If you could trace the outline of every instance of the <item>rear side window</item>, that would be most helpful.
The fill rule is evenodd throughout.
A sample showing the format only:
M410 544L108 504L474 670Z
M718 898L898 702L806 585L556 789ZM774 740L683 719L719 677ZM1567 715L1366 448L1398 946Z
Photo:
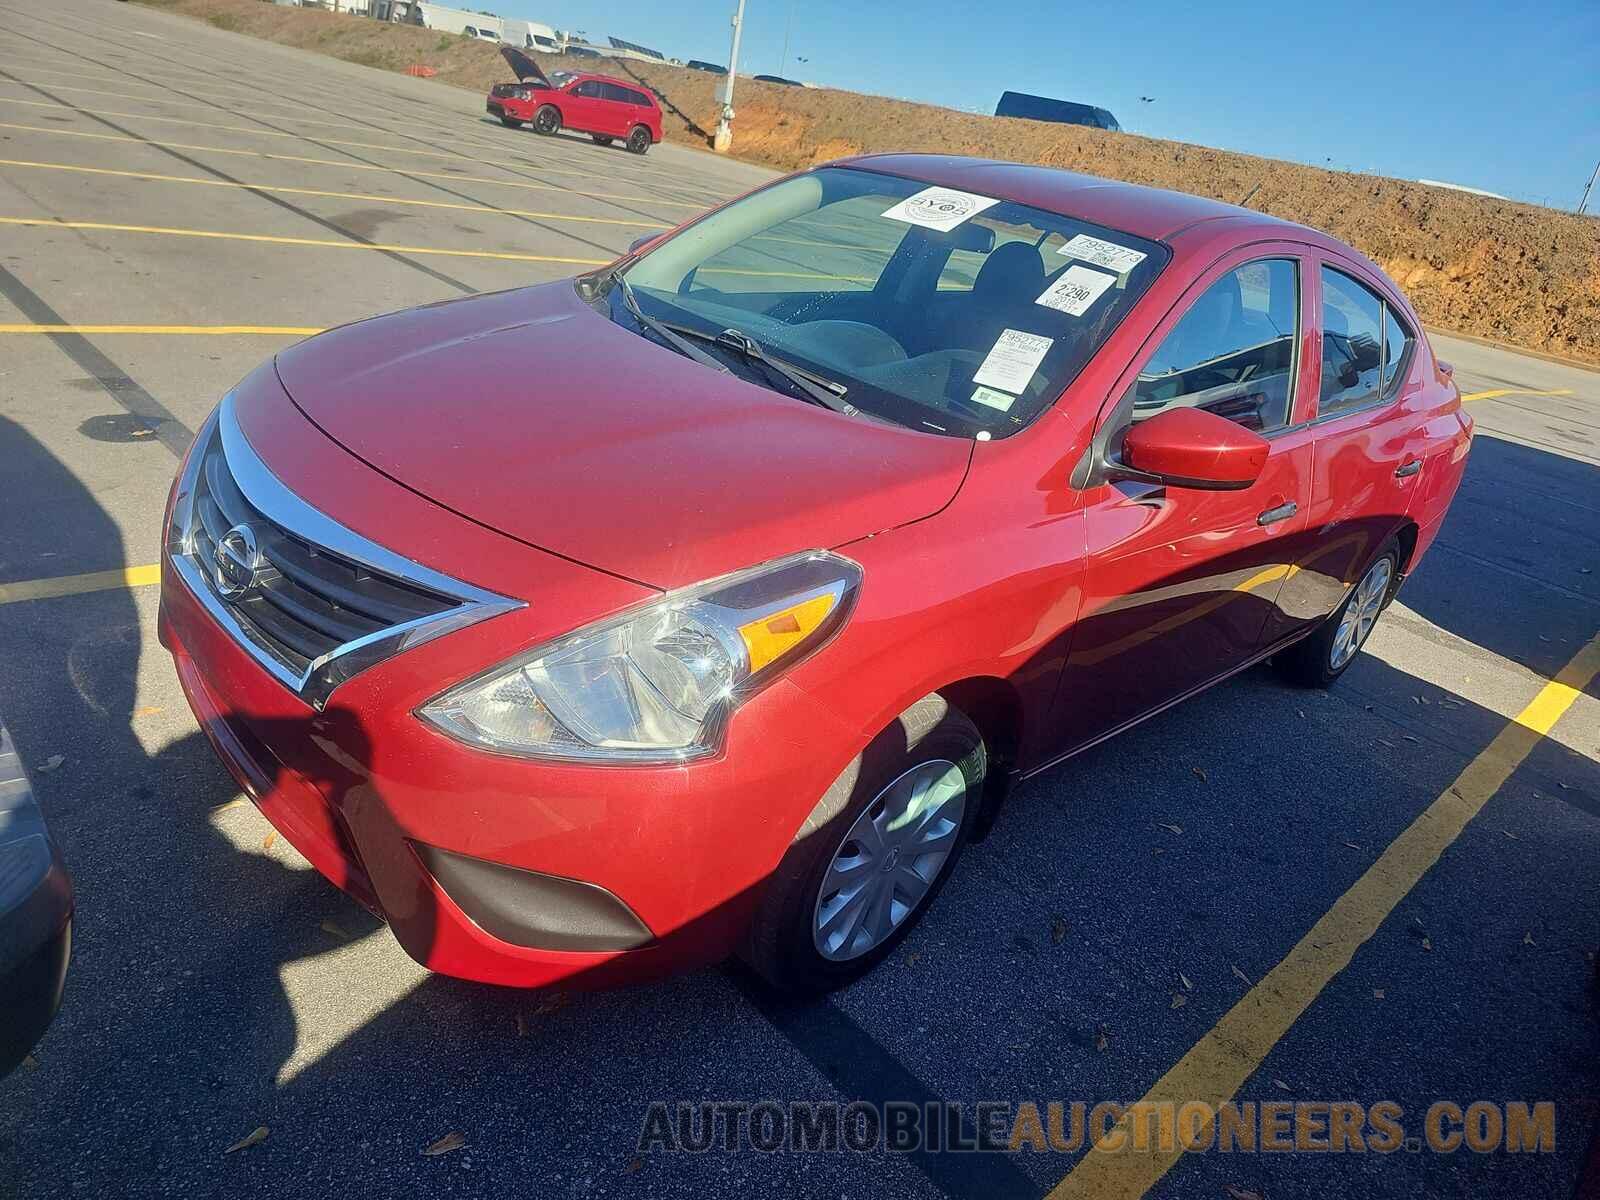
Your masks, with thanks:
M1323 336L1319 416L1359 407L1377 401L1394 376L1384 368L1385 302L1368 287L1345 274L1325 266L1321 270L1323 309ZM1396 320L1396 331L1402 343L1391 361L1396 373L1404 356L1405 333Z
M636 105L648 107L651 103L650 98L644 93L634 90L629 90L629 96L630 102Z
M1393 394L1409 360L1414 338L1405 324L1397 317L1393 308L1385 302L1385 324L1383 386L1385 397Z
M1298 263L1291 259L1265 259L1242 265L1214 282L1186 312L1142 370L1134 387L1134 422L1175 407L1197 407L1214 413L1263 434L1286 426L1292 407L1293 378L1299 307Z

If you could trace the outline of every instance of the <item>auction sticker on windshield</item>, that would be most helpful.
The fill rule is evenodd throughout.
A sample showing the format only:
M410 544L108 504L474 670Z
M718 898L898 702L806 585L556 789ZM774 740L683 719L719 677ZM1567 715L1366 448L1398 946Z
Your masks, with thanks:
M1036 303L1076 316L1082 316L1107 289L1117 281L1115 277L1077 265L1071 265L1037 298Z
M909 197L882 213L883 217L945 232L950 231L971 217L998 203L997 199L942 187L929 187Z
M1058 249L1058 253L1107 268L1119 275L1131 270L1147 257L1146 253L1084 234L1075 236Z
M973 377L974 383L1013 393L1022 393L1039 365L1053 344L1053 339L1005 328Z

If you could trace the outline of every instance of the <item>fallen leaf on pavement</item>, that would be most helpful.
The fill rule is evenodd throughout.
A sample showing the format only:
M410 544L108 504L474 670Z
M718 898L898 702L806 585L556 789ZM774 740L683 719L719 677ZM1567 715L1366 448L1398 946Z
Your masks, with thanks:
M1272 1081L1275 1086L1281 1090L1287 1091L1291 1090L1290 1086L1285 1081L1275 1078Z
M920 960L920 952L912 951L907 953L905 960L906 966L915 966Z
M1095 1046L1098 1051L1105 1052L1109 1047L1109 1034L1107 1028L1102 1024L1097 1027L1095 1037Z
M334 921L330 919L325 919L320 923L319 928L330 935L346 941L351 940L351 935Z
M1175 824L1167 823L1157 823L1160 828L1165 829L1175 834L1182 834L1183 831L1181 827Z
M1402 736L1404 740L1414 743L1420 744L1420 739L1412 735L1404 734Z
M1375 740L1381 745L1387 748L1392 749L1397 748L1395 743L1386 740L1386 739L1379 738Z
M1182 1007L1187 1003L1187 996L1180 992L1174 992L1171 996L1171 1002L1170 1007L1174 1009Z
M1068 924L1062 917L1056 917L1052 923L1051 932L1051 940L1053 944L1062 944L1068 932Z
M268 830L262 840L261 846L263 850L269 850L277 838L276 830Z
M623 1170L623 1174L632 1174L636 1173L642 1169L644 1165L643 1159L639 1156L635 1156L628 1161Z
M1381 1001L1385 999L1385 989L1379 988L1373 990L1374 998Z
M41 774L48 773L55 770L64 764L65 760L64 756L59 754L55 754L50 756L41 764L36 769L37 773Z
M1246 974L1239 968L1235 965L1231 965L1231 970L1234 975L1248 986L1254 986L1252 982Z
M1261 1194L1230 1183L1226 1188L1226 1192L1230 1200L1264 1200Z
M423 1156L440 1156L462 1148L467 1144L463 1135L458 1132L450 1132L435 1140L421 1151Z
M1504 835L1511 840L1520 840L1520 837L1516 834L1509 830L1503 830Z
M1537 945L1530 932L1526 932L1522 941L1524 945L1533 946Z
M1191 768L1193 774L1197 776L1201 782L1208 782L1208 777L1205 771L1197 766Z
M514 1018L515 1026L519 1037L525 1037L527 1034L527 1024L526 1017L521 1013L517 1013Z
M226 1148L223 1154L229 1154L261 1143L268 1137L269 1129L265 1125L259 1126L247 1135Z
M1422 948L1426 951L1430 951L1434 948L1429 937L1425 936L1421 939Z
M38 1069L39 1064L38 1060L33 1054L26 1054L23 1060L23 1064L24 1068L30 1071Z
M1359 850L1363 848L1359 844L1349 841L1344 841L1342 844L1347 847L1352 849Z
M1177 976L1185 990L1190 991L1194 991L1192 982L1180 971Z

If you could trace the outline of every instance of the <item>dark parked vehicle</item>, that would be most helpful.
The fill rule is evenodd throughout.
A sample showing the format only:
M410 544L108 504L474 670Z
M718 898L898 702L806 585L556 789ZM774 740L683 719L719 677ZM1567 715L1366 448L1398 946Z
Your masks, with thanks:
M1010 91L1002 93L994 115L1085 126L1120 132L1120 126L1115 117L1104 108L1063 100Z
M0 1077L20 1064L46 1029L59 1007L70 951L73 892L59 852L51 840L21 764L4 727L0 725Z
M727 75L726 67L700 60L690 60L685 64L687 68L719 75Z
M788 86L804 87L805 85L799 81L772 74L757 74L752 76L754 80Z

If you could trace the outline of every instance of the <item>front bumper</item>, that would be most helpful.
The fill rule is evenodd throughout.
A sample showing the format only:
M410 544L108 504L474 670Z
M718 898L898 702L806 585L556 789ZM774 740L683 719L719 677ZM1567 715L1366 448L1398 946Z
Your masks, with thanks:
M6 1074L22 1060L45 1031L59 1007L70 953L73 892L59 852L50 838L25 773L4 726L0 724L0 1077Z
M866 740L799 689L780 680L751 699L732 720L723 752L690 765L608 766L529 761L466 747L421 721L414 712L439 691L515 654L652 594L466 523L367 469L288 410L247 404L240 412L251 445L304 501L375 540L401 530L452 575L536 602L407 650L343 682L318 712L271 675L210 614L167 560L163 572L159 635L173 656L184 693L222 760L267 818L323 875L387 920L400 943L419 963L444 974L515 986L611 984L724 958L738 943L763 884L815 803Z

